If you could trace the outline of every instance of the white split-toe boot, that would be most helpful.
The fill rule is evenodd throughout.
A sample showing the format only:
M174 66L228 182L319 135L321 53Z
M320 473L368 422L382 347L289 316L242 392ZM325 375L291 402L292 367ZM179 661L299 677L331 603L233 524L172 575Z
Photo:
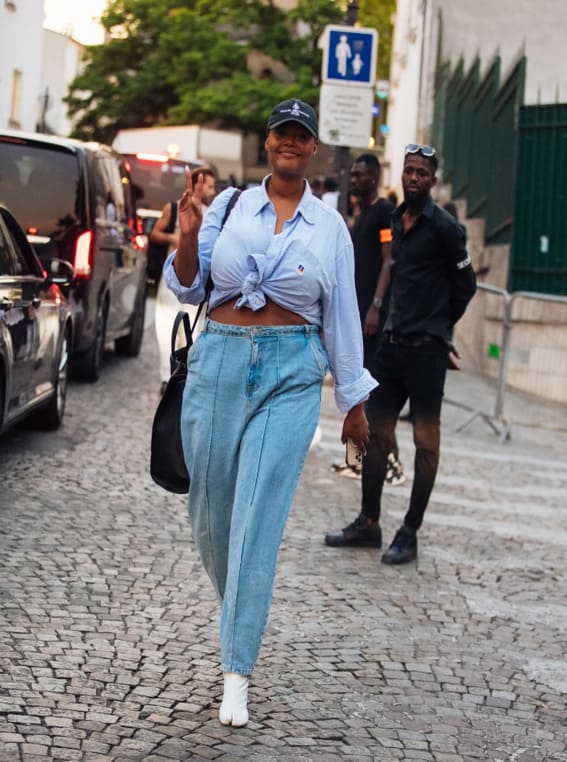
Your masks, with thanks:
M224 689L223 698L219 712L219 719L222 725L231 725L235 727L244 727L248 722L249 717L247 707L248 682L249 682L248 676L228 672L224 674Z

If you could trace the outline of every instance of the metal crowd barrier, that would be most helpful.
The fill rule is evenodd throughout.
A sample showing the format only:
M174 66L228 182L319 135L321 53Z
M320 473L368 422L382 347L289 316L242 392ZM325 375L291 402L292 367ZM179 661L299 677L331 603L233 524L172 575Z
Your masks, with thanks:
M474 421L480 418L498 435L500 444L509 439L512 426L512 422L505 416L504 411L511 352L515 351L518 355L524 354L529 358L534 349L541 349L541 353L544 357L546 348L542 342L542 333L537 331L538 323L546 323L546 318L543 313L552 309L549 305L554 304L567 306L567 297L524 291L509 293L506 289L486 284L479 283L477 287L479 291L500 296L502 301L502 308L493 310L501 319L501 333L498 351L499 362L493 411L487 412L450 399L446 401L470 412L468 418L455 431L463 431ZM520 299L531 301L535 317L522 319L527 323L532 321L534 325L532 343L526 348L513 348L512 344L514 328L514 307ZM567 324L567 312L565 317L558 325ZM566 385L567 383L567 371L564 371ZM536 332L538 343L534 344ZM547 370L543 366L542 371Z

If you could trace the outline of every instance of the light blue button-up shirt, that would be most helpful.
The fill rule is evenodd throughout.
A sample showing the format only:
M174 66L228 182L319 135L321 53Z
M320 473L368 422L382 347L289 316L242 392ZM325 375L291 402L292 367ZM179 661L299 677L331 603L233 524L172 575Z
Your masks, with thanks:
M340 411L344 413L366 399L377 383L363 366L362 336L354 283L354 259L351 239L341 215L313 195L308 184L293 217L285 222L282 233L274 234L277 216L266 190L267 177L261 185L243 192L222 228L223 215L234 190L228 187L213 201L199 231L199 270L192 285L187 288L179 283L173 264L175 251L165 260L164 275L168 287L182 303L198 304L205 298L205 287L210 273L214 284L209 300L210 309L238 296L235 308L257 310L264 306L267 296L280 306L300 315L310 323L321 327L322 338L335 384L335 400Z

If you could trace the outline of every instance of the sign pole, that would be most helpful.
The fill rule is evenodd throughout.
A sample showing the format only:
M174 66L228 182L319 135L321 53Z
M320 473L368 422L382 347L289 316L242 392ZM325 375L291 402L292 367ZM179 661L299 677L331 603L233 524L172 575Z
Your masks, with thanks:
M349 197L349 175L351 162L350 157L350 149L345 146L335 146L334 153L334 166L335 172L338 178L339 196L338 210L346 221L348 215ZM354 27L358 18L359 3L355 0L348 4L346 14L343 21L344 25Z
M346 221L347 220L349 201L349 189L350 155L350 148L343 146L336 146L334 153L334 163L335 169L338 179L339 195L338 210ZM359 5L357 1L353 0L353 2L349 2L344 20L345 25L352 26L356 24L358 16Z

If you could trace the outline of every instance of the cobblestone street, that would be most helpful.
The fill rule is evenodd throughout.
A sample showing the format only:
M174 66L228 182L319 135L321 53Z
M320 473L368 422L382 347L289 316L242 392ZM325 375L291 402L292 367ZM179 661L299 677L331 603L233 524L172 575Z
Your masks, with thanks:
M0 761L82 760L92 762L138 760L299 761L567 762L567 506L567 437L544 432L520 432L504 445L479 421L461 433L454 432L462 411L445 405L440 472L422 530L418 563L398 568L381 565L379 550L326 548L323 535L350 522L359 510L360 482L332 473L331 462L341 460L340 416L325 386L320 443L309 453L281 550L274 601L256 673L251 680L249 725L241 730L221 726L217 719L222 679L218 664L218 604L200 565L186 519L186 499L155 487L148 474L149 431L160 388L151 312L141 356L131 361L109 354L99 384L71 384L65 421L58 433L44 433L21 427L0 438ZM386 490L383 530L388 544L403 517L411 485L411 426L402 422L398 431L407 484ZM452 375L450 385L468 384L465 373Z

